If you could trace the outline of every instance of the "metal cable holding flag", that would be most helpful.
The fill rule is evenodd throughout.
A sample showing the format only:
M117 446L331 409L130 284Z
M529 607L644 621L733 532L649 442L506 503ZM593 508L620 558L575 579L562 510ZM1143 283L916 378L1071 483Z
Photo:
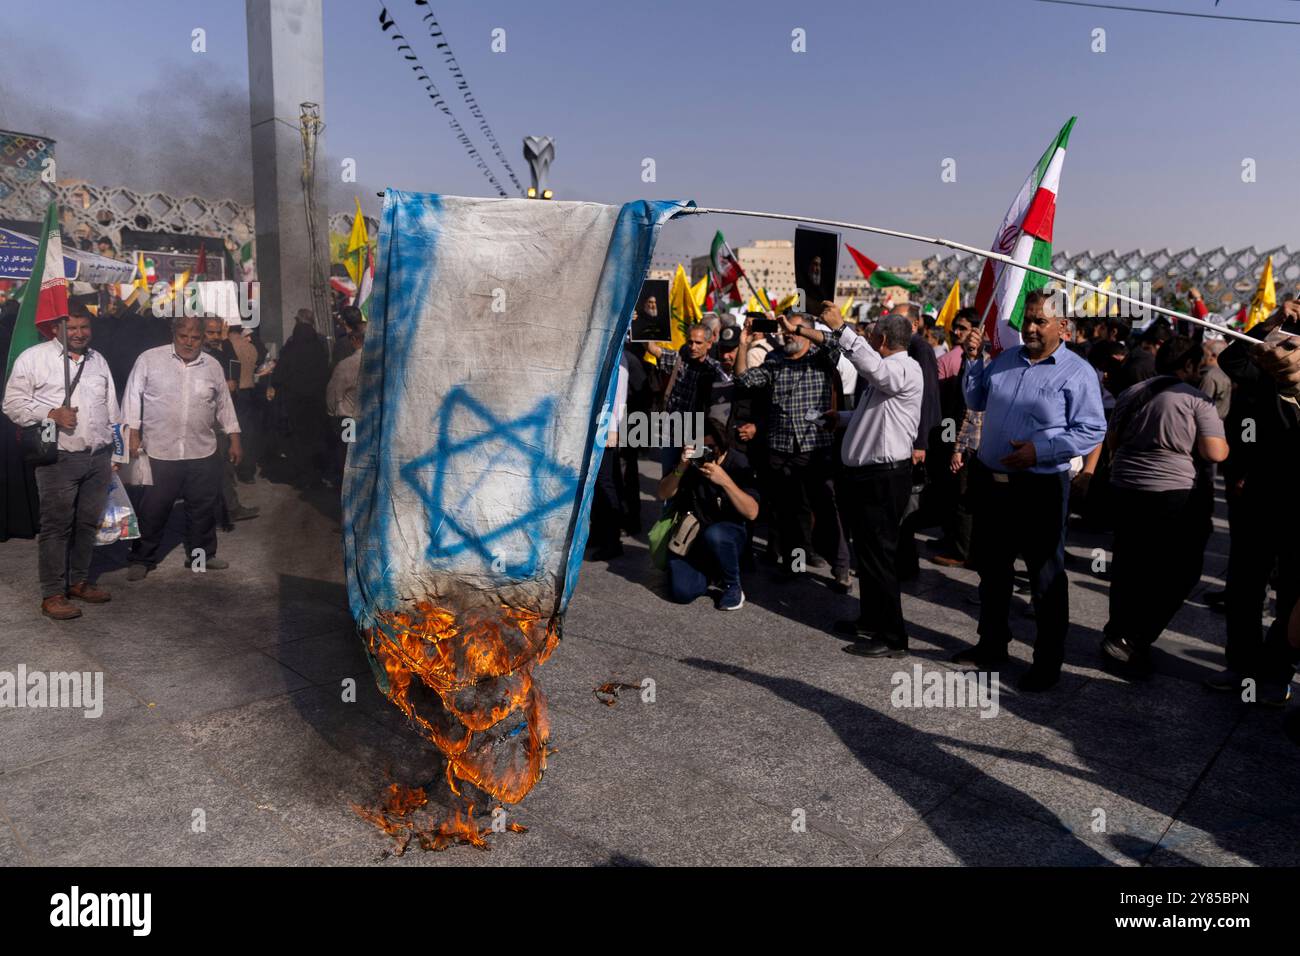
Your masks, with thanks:
M395 42L397 50L405 60L412 63L411 68L418 78L424 85L426 94L436 107L446 115L450 125L458 140L478 167L496 190L500 198L508 198L508 194L501 185L455 116L402 33L396 29L396 24L385 6L380 9L379 20L381 31L386 33L393 28L391 39Z
M461 90L472 116L479 121L479 129L491 146L494 153L503 166L516 189L522 194L524 190L514 171L502 150L476 99L470 89L468 82L451 49L444 29L438 22L431 7L422 19L426 22L430 37L435 41L437 48L443 51L445 64L456 81L457 88ZM428 0L413 0L417 6L428 6Z
M1091 284L1036 265L1018 262L1009 256L939 237L932 237L869 225L801 216L745 210L705 207L691 207L682 210L678 216L713 214L740 216L798 222L853 230L940 246L990 259L1064 283L1067 287L1072 286L1137 305L1148 310L1210 329L1220 334L1256 345L1262 344L1260 340L1227 327L1174 310L1154 305L1114 291L1103 290Z

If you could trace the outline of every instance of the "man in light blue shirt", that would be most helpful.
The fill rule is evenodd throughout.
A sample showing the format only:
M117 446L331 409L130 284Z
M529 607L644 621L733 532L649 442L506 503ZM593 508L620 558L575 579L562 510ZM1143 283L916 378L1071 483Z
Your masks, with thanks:
M1095 370L1062 343L1060 322L1049 296L1036 291L1026 294L1020 347L1005 350L987 363L969 362L962 382L969 409L984 412L982 437L971 477L975 511L975 559L980 575L981 608L978 645L957 655L953 661L985 669L1008 660L1007 647L1011 639L1009 616L1016 557L1023 556L1028 569L1037 627L1033 664L1017 685L1024 691L1042 691L1057 684L1069 619L1064 550L1071 458L1085 456L1103 441L1107 429ZM984 337L979 329L967 341L968 355L977 358Z

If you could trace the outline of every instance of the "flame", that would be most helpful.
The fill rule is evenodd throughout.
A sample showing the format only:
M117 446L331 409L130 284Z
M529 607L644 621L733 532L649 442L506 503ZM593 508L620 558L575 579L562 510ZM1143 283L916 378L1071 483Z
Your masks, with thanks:
M421 848L430 851L441 851L456 843L466 843L482 850L490 850L486 838L492 827L479 828L474 822L474 803L455 810L450 817L439 820L427 812L418 813L429 805L424 788L408 788L394 782L387 788L385 802L376 810L353 804L353 810L361 817L377 826L397 841L396 856L402 856L413 839ZM513 832L527 832L527 827L512 822L505 828Z
M473 609L458 613L425 600L409 610L381 612L363 633L368 649L387 677L386 695L445 756L447 780L453 792L459 794L458 781L467 781L498 800L515 804L527 794L545 772L549 723L544 695L533 679L532 669L546 660L560 641L559 617L544 621L537 612L507 606ZM457 835L449 837L477 844L478 831L467 817L465 822L443 821ZM366 816L388 833L393 819L405 816L383 808Z

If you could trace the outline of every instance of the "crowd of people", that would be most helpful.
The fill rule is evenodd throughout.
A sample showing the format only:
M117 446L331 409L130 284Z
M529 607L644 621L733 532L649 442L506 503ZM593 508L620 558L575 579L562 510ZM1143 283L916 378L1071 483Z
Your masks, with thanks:
M220 536L260 513L240 500L239 487L261 480L292 483L296 488L340 487L345 453L343 423L356 414L356 387L365 322L359 310L342 305L335 314L337 336L333 354L310 309L298 310L292 334L279 350L262 343L258 330L212 316L159 317L106 291L93 310L83 301L72 301L66 323L67 375L62 336L43 341L19 354L4 385L3 410L7 431L49 429L58 451L47 461L31 461L17 442L5 444L6 515L3 536L37 536L42 614L58 621L82 616L79 605L111 601L109 590L87 581L97 533L118 462L114 462L115 425L120 426L128 491L140 534L130 542L127 582L143 580L164 556L164 534L176 502L183 501L183 561L194 570L224 571L230 564L218 555ZM0 306L0 344L7 346L17 311L15 302Z
M1069 524L1111 535L1109 606L1100 652L1112 666L1137 679L1151 673L1151 648L1199 583L1212 526L1216 472L1224 484L1231 544L1225 587L1201 593L1226 618L1226 666L1206 683L1265 704L1285 705L1300 650L1300 526L1283 488L1300 460L1300 349L1279 333L1300 333L1300 302L1291 296L1249 333L1254 343L1205 335L1201 325L1062 316L1059 297L1035 291L1025 296L1020 346L989 355L975 310L961 310L944 329L906 303L863 323L846 320L831 301L818 313L711 315L689 329L681 349L628 341L620 359L616 404L627 413L661 411L704 423L691 440L657 442L659 514L649 530L642 524L641 449L612 435L595 483L589 556L600 561L622 554L621 536L649 532L672 599L686 604L715 589L720 610L739 611L759 560L771 565L779 582L825 568L828 587L850 595L856 576L858 614L834 624L858 656L897 658L909 653L901 586L920 573L917 533L936 528L928 560L979 573L977 640L953 659L960 666L992 671L1007 660L1017 561L1023 561L1036 631L1033 662L1017 683L1026 692L1047 691L1059 681L1070 620L1065 551ZM340 484L348 430L358 411L357 383L366 324L360 311L339 306L333 348L304 308L282 349L266 346L252 330L211 317L160 319L110 295L95 312L74 301L66 325L69 377L59 337L23 351L4 385L3 412L13 427L54 430L58 454L24 473L34 477L42 613L64 621L112 595L87 579L94 539L115 468L113 424L122 424L131 469L147 458L151 478L130 488L140 533L130 546L128 581L140 581L157 565L174 502L184 500L184 562L221 571L220 533L259 515L240 501L239 488L260 478L305 487ZM1275 591L1273 624L1262 628L1270 586ZM14 308L0 307L0 327L11 333ZM16 531L11 485L7 535Z
M1225 589L1204 589L1203 599L1227 617L1226 661L1206 685L1267 705L1285 705L1300 652L1300 525L1282 487L1300 463L1300 341L1270 332L1300 333L1300 302L1289 294L1271 317L1250 330L1251 343L1210 334L1199 324L1156 318L1139 329L1128 318L1067 316L1061 297L1044 291L1026 294L1019 346L991 355L976 311L961 310L944 329L906 303L863 324L847 321L830 301L818 313L711 315L690 328L681 349L628 341L620 363L619 406L701 416L703 441L686 444L659 438L661 512L650 532L651 553L666 571L668 597L688 604L713 589L719 610L742 609L745 584L760 588L822 567L828 587L849 594L856 575L859 613L834 625L855 655L897 658L908 653L908 627L901 604L901 585L920 573L917 532L934 528L929 561L979 573L979 618L975 643L953 659L961 667L992 671L1007 660L1017 561L1023 561L1036 633L1032 664L1017 681L1023 692L1047 691L1059 682L1070 621L1065 545L1069 526L1113 535L1104 573L1109 577L1109 616L1099 650L1107 666L1135 680L1151 675L1151 649L1200 582L1214 508L1216 472L1225 484L1231 544ZM588 558L601 561L623 554L619 535L642 532L637 450L612 442L597 480ZM1273 625L1263 628L1270 584L1276 591ZM758 575L760 560L776 572Z

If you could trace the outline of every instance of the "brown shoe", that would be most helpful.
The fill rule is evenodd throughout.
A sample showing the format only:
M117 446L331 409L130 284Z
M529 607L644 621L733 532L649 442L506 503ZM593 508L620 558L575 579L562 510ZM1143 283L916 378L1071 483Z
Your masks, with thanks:
M42 614L54 620L70 620L82 616L82 611L69 602L63 595L54 595L43 599L41 607Z
M930 560L934 563L941 566L950 568L957 567L966 567L967 563L965 559L940 554L931 556Z
M73 585L68 589L67 597L94 604L108 603L111 599L110 592L84 581Z

